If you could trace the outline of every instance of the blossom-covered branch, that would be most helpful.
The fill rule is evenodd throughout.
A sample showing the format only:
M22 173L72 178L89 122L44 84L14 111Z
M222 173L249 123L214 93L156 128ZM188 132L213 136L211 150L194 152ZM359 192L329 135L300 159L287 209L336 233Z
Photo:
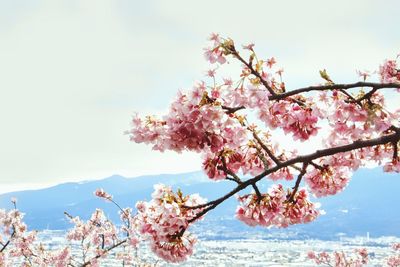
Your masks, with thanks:
M317 204L313 204L308 198L308 191L316 197L336 194L344 189L349 182L352 172L363 166L372 162L383 165L385 171L400 172L400 162L398 155L400 132L399 127L400 111L386 106L385 97L381 89L394 89L396 95L400 90L400 75L396 60L386 60L377 71L380 82L365 81L371 74L361 71L362 82L343 84L333 82L326 70L319 72L325 83L287 91L283 78L283 69L275 67L277 63L274 57L264 60L257 57L253 44L243 46L244 52L239 52L233 40L212 33L210 40L212 45L204 50L207 61L218 66L207 72L207 76L213 80L209 86L206 81L197 82L189 92L180 92L171 105L169 112L160 119L153 117L140 118L137 114L132 121L133 127L128 133L133 142L152 144L154 150L192 151L202 154L204 171L211 180L230 180L236 183L236 187L215 200L191 206L183 205L187 210L196 209L197 213L187 221L193 223L226 200L250 186L254 189L254 193L238 196L239 204L236 213L237 218L250 225L286 227L292 224L310 222L320 214ZM275 131L280 131L293 138L293 142L321 142L313 153L300 155L295 149L288 151L280 146L282 141L272 138ZM217 73L229 59L241 63L241 74L237 79L225 78L218 82ZM297 174L293 187L285 190L278 182L266 192L261 192L257 184L264 179L292 181ZM186 231L182 227L179 236ZM248 52L248 61L244 54Z

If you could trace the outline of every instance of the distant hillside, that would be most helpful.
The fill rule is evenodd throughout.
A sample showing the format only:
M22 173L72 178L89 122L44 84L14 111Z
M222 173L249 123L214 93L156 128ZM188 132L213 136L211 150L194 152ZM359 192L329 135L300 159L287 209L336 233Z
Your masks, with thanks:
M202 233L203 237L214 238L230 238L248 236L255 236L259 238L278 237L295 237L333 239L339 233L350 236L359 235L365 235L367 231L372 236L392 235L400 236L400 207L397 203L397 198L400 186L400 174L385 174L379 169L364 169L356 172L349 185L343 192L335 196L318 199L327 214L322 216L313 223L291 227L287 229L280 229L250 228L238 221L233 219L237 201L233 197L210 213L203 222L194 227L194 231ZM62 213L67 210L70 214L87 218L96 207L104 209L110 218L118 222L118 214L116 209L113 205L95 197L92 193L98 188L103 188L108 192L113 195L115 200L123 206L134 206L137 200L149 200L154 184L159 183L169 184L175 188L180 188L186 193L197 193L209 199L213 199L230 190L235 186L230 181L214 182L208 179L200 171L191 173L155 175L127 178L116 175L105 179L78 183L66 183L45 189L14 192L0 195L0 208L11 208L10 199L13 195L18 198L19 209L25 213L25 220L31 229L64 229L71 226ZM271 182L265 181L261 186L261 190L266 190Z

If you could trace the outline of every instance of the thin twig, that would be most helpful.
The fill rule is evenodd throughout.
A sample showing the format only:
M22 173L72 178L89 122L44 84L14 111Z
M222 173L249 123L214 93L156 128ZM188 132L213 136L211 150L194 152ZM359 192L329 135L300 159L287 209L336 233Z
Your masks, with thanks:
M373 87L373 89L371 90L363 96L357 99L355 102L361 104L362 101L366 99L369 99L367 100L371 101L370 98L378 89L378 87Z
M7 247L8 246L15 235L16 231L15 232L15 227L16 226L12 225L13 231L9 239L8 240L1 249L0 252L3 252Z
M253 136L257 142L261 147L275 163L277 165L279 165L281 163L280 161L272 152L264 143L260 138L255 131L256 130L251 130L253 135Z
M272 96L276 95L276 94L272 88L265 79L263 79L259 72L254 69L252 65L242 58L236 50L234 50L233 52L232 50L232 55L235 57L247 67L254 76L256 76L263 85L269 92Z
M295 195L297 192L302 179L306 172L307 166L308 166L308 162L304 162L303 165L302 169L296 180L295 185L292 189L294 189L293 190L288 200L288 202L293 202L294 200Z
M228 168L226 162L225 157L221 157L221 160L223 165L221 169L222 170L227 174L231 175L233 178L237 183L241 183L242 182L240 178L233 172Z
M308 163L314 167L319 170L323 170L324 168L324 167L315 163L311 161L311 162Z
M226 175L225 179L228 180L236 182L238 184L240 184L242 182L237 180L237 179L227 176Z
M103 251L103 253L106 253L119 246L127 242L127 239L124 239L117 243L112 246L111 246ZM99 258L103 256L104 254L101 255L99 254L97 255L88 261L84 262L81 266L82 267L89 266L91 263L91 261Z

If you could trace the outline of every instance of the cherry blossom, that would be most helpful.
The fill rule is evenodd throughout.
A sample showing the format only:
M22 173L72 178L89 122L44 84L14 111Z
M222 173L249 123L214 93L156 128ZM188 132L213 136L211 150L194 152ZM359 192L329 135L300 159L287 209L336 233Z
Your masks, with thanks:
M366 265L368 262L368 251L364 248L359 249L355 249L353 257L351 257L343 252L335 251L330 255L326 252L316 253L312 251L307 253L308 258L312 260L318 265L323 265L339 267L360 267Z
M138 202L137 207L138 211L137 220L140 233L148 238L152 249L155 254L167 261L172 262L180 262L186 260L193 252L193 246L197 239L186 230L192 222L191 219L195 218L197 213L202 209L194 209L186 208L204 204L206 201L196 194L187 196L184 196L180 190L175 194L170 187L160 184L154 185L154 189L151 202Z
M236 217L245 223L250 226L254 226L258 225L267 227L274 226L281 228L287 227L294 224L307 223L313 221L320 213L317 209L318 206L308 200L308 197L305 189L302 189L294 195L293 199L289 199L281 184L271 188L270 188L269 192L260 196L255 193L243 196L238 198L241 205L236 209Z
M94 194L95 194L95 196L106 199L107 200L112 200L112 195L109 194L102 189L97 189Z
M379 71L380 78L382 83L399 83L400 81L400 72L397 66L397 62L394 60L387 60L383 63L384 64L380 66Z
M393 159L389 162L384 165L384 171L387 172L395 172L399 173L400 171L400 158L398 157L394 159Z
M345 188L348 183L349 179L349 172L347 168L339 167L334 169L328 166L324 166L326 167L322 167L322 170L318 169L314 169L310 171L306 174L305 180L309 187L311 191L315 196L320 197L330 195L334 195L341 191Z
M396 267L400 266L400 243L394 243L392 246L392 248L395 254L390 256L386 259L386 264L391 267Z

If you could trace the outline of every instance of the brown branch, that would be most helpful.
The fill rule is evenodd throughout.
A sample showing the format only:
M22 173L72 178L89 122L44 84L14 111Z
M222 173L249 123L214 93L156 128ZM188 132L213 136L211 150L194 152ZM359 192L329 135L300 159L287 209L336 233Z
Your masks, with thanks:
M64 211L64 215L65 215L70 219L72 220L73 218L72 214L71 216L67 211Z
M229 192L225 195L219 198L202 205L195 206L191 207L186 207L192 209L201 208L205 208L200 212L193 218L188 222L190 223L196 220L210 211L217 207L218 205L237 193L251 185L257 182L269 174L277 171L282 168L298 163L305 163L320 158L350 151L367 147L371 147L395 142L399 142L400 138L400 128L393 126L390 129L394 132L377 138L365 140L358 140L346 145L318 150L315 152L307 155L299 156L281 163L277 165L272 168L268 169L256 176L250 179L245 181Z
M275 163L278 165L281 163L280 161L272 152L264 143L259 137L255 131L256 130L251 130L253 135L253 136L257 142L261 147Z
M318 86L311 86L297 89L278 94L272 94L269 98L269 100L281 100L287 98L295 102L301 106L305 105L300 101L290 97L302 93L314 91L319 91L338 90L344 94L349 98L352 103L355 103L360 105L362 100L369 99L378 89L400 88L400 83L382 83L360 82L355 83L345 84L333 84ZM350 95L346 90L361 87L370 87L374 88L363 96L357 99ZM245 106L234 107L230 107L222 105L221 107L227 111L226 114L231 114L239 110L246 109Z
M257 151L257 155L263 163L264 167L264 170L268 169L269 165L268 162L263 153L259 147L256 147Z
M122 208L119 204L112 199L108 200L111 202L116 206L117 206L117 207L127 219L126 222L124 219L123 221L125 225L129 228L130 228L129 214L123 209Z
M262 196L255 182L253 185L252 183L252 186L255 191L257 196L257 200L260 201L262 200Z
M314 167L319 170L323 170L324 168L324 167L315 163L311 161L312 162L308 163Z
M338 90L348 97L351 101L356 102L357 100L350 94L345 90L343 89Z
M104 249L105 243L105 238L104 234L101 234L102 241L101 248Z
M246 182L240 184L235 188L231 191L225 195L215 200L209 202L205 204L191 207L186 207L193 209L206 207L193 218L188 221L190 223L196 220L218 206L218 205L226 200L238 192L244 189L249 185L250 185L247 180Z
M11 237L4 245L0 251L1 252L3 252L10 243L11 239Z
M394 142L392 143L393 147L393 160L397 160L398 158L398 146L397 142Z
M227 180L228 180L236 182L238 184L239 184L242 182L237 180L238 179L236 179L228 176L224 178Z
M242 183L241 179L233 172L232 171L228 169L226 162L225 157L221 157L221 159L223 166L221 168L217 168L223 170L226 174L231 175L235 181L235 182L240 183Z
M373 89L371 90L363 96L356 100L355 102L359 104L361 104L362 101L366 99L368 99L370 102L370 98L378 89L377 87L373 87Z
M300 173L297 178L295 184L293 188L292 188L293 190L288 200L289 202L293 202L294 200L295 195L297 192L300 185L300 183L302 179L306 172L307 167L309 163L308 162L304 162L306 163L303 163L303 166Z
M232 50L232 55L238 59L241 62L250 70L251 74L252 74L258 78L265 88L269 91L272 96L275 96L276 94L272 88L268 83L267 81L263 79L259 72L254 69L252 65L242 58L236 50Z
M386 88L400 88L400 83L381 83L361 82L356 82L358 83L344 84L331 84L319 86L311 86L297 89L285 92L277 95L273 95L268 98L271 100L279 100L305 92L317 91L336 90L345 90L353 88L364 87L369 87L376 88L376 90Z
M244 106L234 107L230 107L222 105L221 107L225 110L226 110L226 113L229 114L235 113L236 111L241 110L247 108Z
M15 235L16 231L15 232L15 227L16 226L12 225L13 231L9 239L8 240L3 246L0 251L1 252L3 252L7 247L10 243L12 239Z

